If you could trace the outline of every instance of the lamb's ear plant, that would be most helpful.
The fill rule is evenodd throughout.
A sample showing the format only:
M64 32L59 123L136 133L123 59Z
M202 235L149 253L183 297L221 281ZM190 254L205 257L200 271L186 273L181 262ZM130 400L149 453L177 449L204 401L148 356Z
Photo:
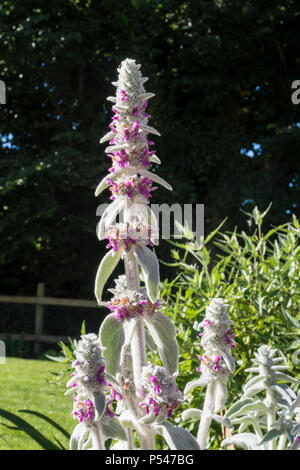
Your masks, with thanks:
M160 303L158 297L159 281L159 264L155 253L150 249L158 240L157 221L149 206L152 191L158 188L153 183L159 184L170 190L171 186L156 174L150 171L153 162L159 164L160 160L150 148L153 144L148 134L160 135L156 129L148 125L149 115L146 111L148 101L154 94L145 92L144 85L148 78L141 76L140 67L134 60L126 59L121 64L117 81L112 83L116 88L116 95L107 98L113 103L113 116L109 132L101 139L101 143L110 141L105 151L112 162L110 173L101 181L96 190L97 197L106 189L110 190L112 202L104 212L97 228L97 235L100 240L107 239L109 251L102 260L97 271L95 286L95 295L99 304L108 308L110 312L102 322L98 338L94 335L83 335L76 351L75 374L68 383L75 398L73 416L80 420L71 437L71 449L103 449L106 438L111 437L115 442L113 448L134 449L133 429L138 437L140 449L155 449L155 434L161 435L171 449L199 449L196 439L185 429L173 425L169 420L173 412L184 399L176 384L178 361L178 349L174 323L165 315L159 311ZM123 259L125 266L125 275L116 280L110 301L104 302L102 297L104 286L117 265ZM161 361L161 366L147 362L147 345L157 348ZM115 219L119 215L123 217L122 222L116 223ZM113 412L112 401L118 402ZM140 274L143 274L143 287L140 281ZM108 399L108 390L112 395Z
M222 443L222 448L232 444L237 447L249 450L274 450L295 449L299 447L300 421L300 395L297 397L294 391L288 384L300 384L297 380L288 375L285 371L290 368L282 353L266 345L262 345L255 354L253 361L253 366L246 370L252 376L246 382L243 388L243 394L240 400L233 404L228 410L225 417L229 419L232 425L238 425L238 432L231 437L226 439Z
M214 298L206 309L206 314L205 318L201 324L204 332L200 334L201 338L201 345L205 352L199 357L200 365L197 370L201 374L199 379L193 380L186 385L185 392L186 394L197 388L206 386L207 388L204 404L202 410L193 408L185 410L183 414L183 419L194 418L200 419L197 438L198 443L201 449L205 449L211 421L214 420L230 428L231 425L229 420L217 414L222 409L226 402L228 394L227 389L227 382L229 377L234 373L235 367L234 361L231 354L231 350L235 348L234 335L232 328L233 323L230 319L227 309L228 306L220 298Z

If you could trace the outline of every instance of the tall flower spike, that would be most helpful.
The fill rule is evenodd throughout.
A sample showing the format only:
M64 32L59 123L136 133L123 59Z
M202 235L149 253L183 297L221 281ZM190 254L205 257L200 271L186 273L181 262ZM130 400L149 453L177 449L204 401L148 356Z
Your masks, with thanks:
M235 348L234 335L232 331L232 326L234 322L230 320L226 304L219 298L214 298L206 309L206 315L201 325L204 331L200 334L201 340L201 345L205 352L197 358L200 360L200 365L196 370L201 373L200 379L195 380L188 383L185 389L186 394L195 388L201 386L207 386L207 390L204 404L202 412L195 410L195 416L201 417L197 440L201 449L205 448L211 420L214 419L229 427L231 423L216 414L224 405L227 399L228 394L227 389L227 380L233 374L235 367L231 352ZM187 410L184 416L189 417L193 410Z
M171 191L171 186L155 173L149 171L153 162L160 163L155 151L149 149L154 143L149 139L149 134L160 135L158 131L148 125L149 115L146 110L148 101L154 94L145 92L144 84L147 79L142 77L139 66L133 59L126 59L120 64L118 81L113 83L117 87L116 96L107 98L113 103L113 116L109 131L100 142L110 141L105 151L111 159L112 163L109 174L101 181L96 190L96 195L109 188L111 194L111 203L104 212L97 229L98 239L108 239L107 248L110 249L101 262L97 272L95 287L95 296L101 305L103 287L122 257L125 264L126 282L118 282L112 299L108 306L111 312L103 321L100 328L101 343L105 348L105 356L108 360L107 371L114 380L124 398L118 408L122 411L120 419L123 425L129 429L128 447L132 441L130 435L132 428L137 431L142 449L155 450L155 433L161 434L174 449L199 448L195 439L184 428L176 428L166 420L181 400L181 395L175 384L174 374L178 367L178 350L175 325L168 317L158 310L159 266L157 256L148 246L152 247L158 238L157 221L149 205L151 194L157 188L153 184L160 184ZM158 369L153 370L145 383L144 378L147 361L146 342L153 349L157 347L163 366L163 380ZM140 285L139 268L141 268L145 285L144 291ZM116 215L123 214L123 223L115 223ZM169 394L165 389L165 380L169 387Z

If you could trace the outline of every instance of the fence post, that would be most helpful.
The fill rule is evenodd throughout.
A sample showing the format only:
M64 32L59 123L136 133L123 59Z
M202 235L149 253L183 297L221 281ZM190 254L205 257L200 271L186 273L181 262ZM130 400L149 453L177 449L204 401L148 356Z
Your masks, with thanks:
M38 336L42 335L43 329L44 305L38 304L36 305L35 316L35 335ZM43 283L38 283L37 288L37 298L46 296L45 295L45 284ZM34 346L35 357L39 355L41 351L41 344L39 341L35 341Z

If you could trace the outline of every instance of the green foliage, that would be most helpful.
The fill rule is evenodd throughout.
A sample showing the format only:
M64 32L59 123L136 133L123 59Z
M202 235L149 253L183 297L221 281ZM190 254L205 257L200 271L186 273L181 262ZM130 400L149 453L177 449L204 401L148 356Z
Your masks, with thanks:
M233 232L215 231L203 240L200 247L196 246L188 231L185 235L191 239L186 242L171 242L175 247L172 251L174 262L171 264L178 274L174 281L164 280L162 292L164 313L172 317L176 325L180 352L180 365L179 386L183 390L187 382L200 376L195 369L200 365L196 355L201 353L199 333L199 324L205 316L205 308L213 297L220 297L227 301L231 318L235 323L237 348L232 352L238 367L234 375L228 382L229 388L228 405L240 398L242 387L246 377L245 369L249 364L255 350L262 344L267 344L280 350L288 357L291 375L299 377L299 362L291 359L299 347L299 342L295 342L295 338L300 332L299 316L300 294L300 246L299 242L300 228L298 219L294 216L290 222L264 231L264 219L270 207L262 214L256 206L252 213L247 213L248 230L239 232L236 228ZM186 403L189 408L201 408L204 390L198 389L198 393L188 395ZM214 425L218 433L217 438L220 439L220 428ZM190 423L190 430L195 431L194 424Z

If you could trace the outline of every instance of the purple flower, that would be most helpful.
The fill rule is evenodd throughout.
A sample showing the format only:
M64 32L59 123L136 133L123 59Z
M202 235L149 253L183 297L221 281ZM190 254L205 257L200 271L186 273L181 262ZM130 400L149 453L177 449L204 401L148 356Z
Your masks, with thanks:
M152 398L149 399L149 404L152 405L153 410L153 414L156 416L159 416L160 412L159 406L158 406L156 401Z
M81 422L85 420L89 420L89 421L93 420L94 414L94 407L93 402L89 399L88 399L84 402L78 402L75 398L74 400L76 403L77 401L75 410L72 413L72 415L78 418L79 422Z
M128 128L125 128L124 131L124 139L125 141L129 141L130 139L130 132Z
M105 365L101 365L98 369L97 373L96 374L96 380L99 385L102 386L106 384L105 375L104 376L105 369Z
M128 97L125 91L124 90L120 90L120 92L122 96L121 100L122 102L126 102L128 99Z
M156 394L159 394L161 391L158 381L157 377L155 376L150 376L150 381L153 385L153 389Z
M140 138L139 129L140 124L139 121L135 121L133 124L132 129L132 135L137 139L139 139Z
M221 360L221 355L220 357L219 355L215 357L213 362L214 362L213 370L214 369L216 371L220 371L221 367L219 363Z
M233 339L236 335L235 333L231 334L233 330L231 329L233 328L229 328L226 332L224 336L224 338L227 344L233 349L237 348L236 347L235 343L234 343Z

